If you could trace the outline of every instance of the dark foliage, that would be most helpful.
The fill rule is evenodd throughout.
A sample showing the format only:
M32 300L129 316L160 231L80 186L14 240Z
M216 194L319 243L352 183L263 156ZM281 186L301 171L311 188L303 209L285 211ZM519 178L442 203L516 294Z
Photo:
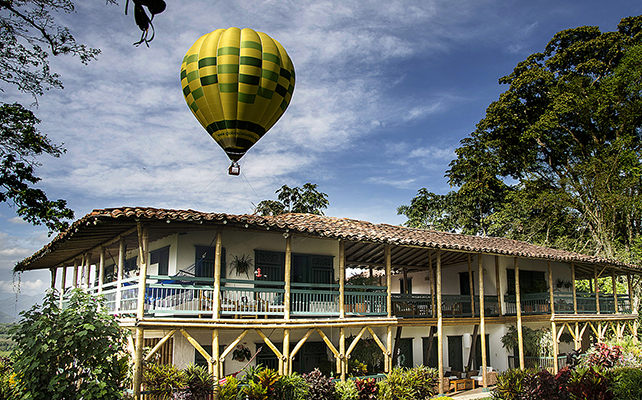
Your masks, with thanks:
M376 400L377 396L378 388L375 379L356 379L355 382L359 395L359 400Z
M568 390L573 400L612 400L614 398L611 386L611 380L607 374L602 371L598 367L594 367L578 368L572 376L567 385Z
M314 369L313 371L307 374L302 374L309 387L308 400L336 400L335 386L334 382L329 378L323 375L318 369Z

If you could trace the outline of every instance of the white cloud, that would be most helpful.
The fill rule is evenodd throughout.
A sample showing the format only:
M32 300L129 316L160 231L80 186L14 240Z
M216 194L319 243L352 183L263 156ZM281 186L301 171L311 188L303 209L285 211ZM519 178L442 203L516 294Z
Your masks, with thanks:
M30 224L20 217L14 217L9 219L8 218L8 222L12 223L10 224L23 225L28 225Z

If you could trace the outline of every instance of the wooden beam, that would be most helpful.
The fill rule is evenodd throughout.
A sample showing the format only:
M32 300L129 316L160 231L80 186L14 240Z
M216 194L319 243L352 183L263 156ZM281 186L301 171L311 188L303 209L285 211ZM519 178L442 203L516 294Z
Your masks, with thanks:
M325 334L321 329L316 328L316 330L319 334L324 342L325 342L327 346L331 351L334 354L335 358L340 359L341 357L339 352L334 346L331 341Z
M99 262L99 266L97 271L98 277L98 293L102 293L103 289L104 281L105 256L105 251L106 251L105 247L101 247L100 249Z
M291 250L292 248L292 238L290 234L286 233L287 237L286 238L285 261L285 267L284 278L285 282L284 287L285 292L284 295L284 317L286 320L290 319L291 307L291 278L292 256Z
M472 316L474 319L475 315L475 302L474 289L473 276L471 264L471 256L469 253L467 256L467 260L469 279L469 287L471 303Z
M146 283L148 250L149 230L149 226L142 223L143 222L137 221L139 245L139 279L138 290L137 317L140 321L144 316Z
M595 286L596 306L596 310L597 314L600 314L600 307L599 296L600 298L599 287L598 278L597 265L594 264L594 276Z
M401 337L403 326L398 326L396 332L394 346L392 354L393 364L396 356L399 350L399 343L401 339Z
M553 375L556 375L559 369L558 361L557 356L559 351L558 342L557 326L554 320L551 323L551 333L553 344L552 342L553 350ZM562 327L562 332L563 330L563 325Z
M392 284L391 267L392 263L391 256L391 247L388 243L384 247L384 252L386 268L386 276L387 298L386 302L387 306L387 314L388 318L392 318Z
M346 357L350 358L349 357L351 353L354 349L367 329L366 327L362 327L356 337L353 340L349 346L346 352Z
M443 332L442 309L442 291L441 256L441 250L437 248L436 259L436 280L435 284L437 289L437 323L438 345L438 370L439 374L438 376L439 396L443 395L445 389L443 386L444 369L443 360Z
M486 348L485 321L484 298L484 280L483 257L481 252L478 255L479 284L480 310L480 326L482 365L482 380L484 391L488 390L487 389L487 361Z
M501 285L499 266L499 258L496 254L494 257L495 264L496 286L496 292L498 300L498 303L499 315L503 315L504 314L503 305L503 294L501 290Z
M145 357L144 359L145 361L149 361L154 354L173 336L176 331L177 330L171 330L166 334L161 338L161 339L149 352Z
M282 344L284 364L283 368L282 375L290 375L290 360L289 356L290 350L290 329L284 329L283 346Z
M519 267L518 258L514 256L515 283L516 297L517 326L518 334L518 345L519 355L520 369L525 370L524 346L523 341L522 322L521 303L521 298L519 276Z
M339 318L345 318L345 289L346 271L345 248L345 243L342 239L337 243L339 243L339 314Z
M221 265L222 255L222 230L218 229L216 232L215 241L215 249L214 272L213 294L212 317L214 319L220 319L221 285L221 275L223 266Z
M229 344L220 355L219 358L219 363L223 363L225 359L234 349L241 341L246 336L249 331L249 329L245 329L238 335L236 339Z
M576 289L575 267L574 263L571 263L572 287L573 298L573 302L574 314L578 314L577 296Z
M617 294L617 282L615 273L613 272L611 276L612 280L612 288L614 299L614 310L616 314L619 314L619 308Z
M468 360L467 366L467 370L469 371L473 370L474 364L473 366L473 361L476 354L476 344L478 333L478 329L479 325L475 324L473 329L471 345ZM432 330L431 328L431 332L432 334Z
M210 354L199 344L197 340L192 337L186 330L182 329L180 331L183 335L188 341L207 361L209 370L212 370L212 358Z

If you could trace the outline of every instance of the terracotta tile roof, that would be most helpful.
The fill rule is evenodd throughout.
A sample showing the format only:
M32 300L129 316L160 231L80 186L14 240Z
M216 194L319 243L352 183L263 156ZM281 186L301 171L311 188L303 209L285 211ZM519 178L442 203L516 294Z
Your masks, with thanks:
M191 210L184 210L122 207L124 208L97 209L73 223L67 231L61 233L42 249L30 257L17 264L15 269L20 270L52 267L30 265L35 261L56 250L62 243L73 240L76 235L86 230L85 235L89 237L89 230L124 222L129 224L118 224L127 228L135 227L135 220L142 219L150 221L220 223L238 224L303 233L315 236L339 239L354 242L367 242L387 244L398 246L412 246L493 254L591 264L598 264L642 271L639 266L627 264L617 261L534 245L524 242L504 238L472 236L428 230L416 229L386 224L376 224L361 220L304 214L287 214L276 216L238 215L219 213L208 213Z

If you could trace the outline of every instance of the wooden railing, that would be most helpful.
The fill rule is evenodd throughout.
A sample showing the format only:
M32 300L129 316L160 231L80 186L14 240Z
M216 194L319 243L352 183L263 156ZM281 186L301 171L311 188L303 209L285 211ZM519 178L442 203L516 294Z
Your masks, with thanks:
M433 299L430 295L422 294L393 294L393 315L400 317L424 317L435 318L437 313L436 304L434 311L432 308ZM470 295L442 295L442 315L445 317L473 317L473 309ZM499 304L497 296L484 296L484 306L485 316L495 316L499 315ZM478 295L475 298L474 316L480 316L480 305ZM436 296L434 298L436 302Z

